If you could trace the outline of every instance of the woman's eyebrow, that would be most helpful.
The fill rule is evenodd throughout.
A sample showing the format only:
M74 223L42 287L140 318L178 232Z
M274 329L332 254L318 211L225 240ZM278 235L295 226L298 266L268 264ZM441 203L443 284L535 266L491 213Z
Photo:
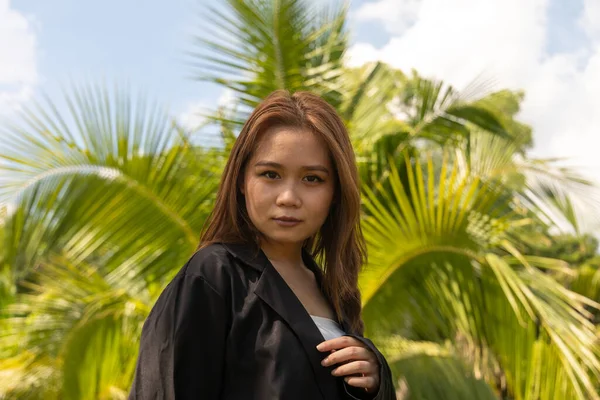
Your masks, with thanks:
M323 172L327 174L329 174L329 171L325 166L321 165L311 165L307 166L303 166L302 168L306 170L315 171L315 170Z
M275 162L267 161L259 161L255 163L255 167L261 166L265 166L274 168L278 168L282 169L284 167L280 164Z
M257 167L261 166L268 167L276 168L280 169L284 169L283 165L279 163L270 161L257 161L254 166ZM318 164L316 165L312 165L302 166L301 168L305 170L314 171L320 171L329 174L329 170L325 166Z

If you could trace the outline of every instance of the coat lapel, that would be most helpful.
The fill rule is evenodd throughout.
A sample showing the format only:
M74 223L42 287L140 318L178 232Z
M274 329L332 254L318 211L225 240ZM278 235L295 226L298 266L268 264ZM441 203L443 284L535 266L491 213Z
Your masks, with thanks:
M269 262L265 268L256 288L255 293L277 313L287 324L297 337L304 349L312 367L319 387L325 399L334 399L338 397L336 384L331 375L331 369L324 367L320 364L325 355L317 350L316 346L324 340L318 329L304 307L274 267Z
M322 367L321 362L325 355L317 350L316 346L324 340L319 330L302 304L262 251L257 252L243 248L226 245L230 250L235 252L239 258L243 258L250 265L258 269L263 269L255 290L255 294L278 314L290 328L298 339L304 349L314 373L316 381L324 399L335 399L339 397L336 379L331 376L332 367ZM314 264L309 266L314 273ZM308 261L304 253L305 262ZM321 277L317 277L319 284Z

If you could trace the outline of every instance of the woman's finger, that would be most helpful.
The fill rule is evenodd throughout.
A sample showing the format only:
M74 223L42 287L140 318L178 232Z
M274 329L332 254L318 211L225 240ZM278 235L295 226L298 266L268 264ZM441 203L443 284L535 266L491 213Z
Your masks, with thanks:
M367 347L363 343L356 339L352 337L348 336L343 336L325 341L321 343L317 346L317 350L323 352L328 352L332 350L337 350L352 346L363 347Z
M375 377L371 376L352 376L344 378L344 379L348 385L355 387L364 388L368 392L372 392L378 385Z
M374 354L368 349L362 347L350 346L334 352L325 358L322 362L322 366L328 366L349 361L360 360L365 360L375 362L376 358Z
M332 375L337 376L343 376L355 374L363 374L367 375L376 374L377 370L372 362L360 360L361 361L354 361L343 364L338 367L332 371Z

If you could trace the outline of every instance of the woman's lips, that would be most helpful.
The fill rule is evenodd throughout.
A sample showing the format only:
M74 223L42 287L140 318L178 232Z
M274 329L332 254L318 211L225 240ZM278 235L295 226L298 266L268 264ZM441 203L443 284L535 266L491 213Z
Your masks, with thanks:
M288 217L280 217L278 218L273 218L274 221L279 225L285 227L292 227L297 225L303 221L294 218Z

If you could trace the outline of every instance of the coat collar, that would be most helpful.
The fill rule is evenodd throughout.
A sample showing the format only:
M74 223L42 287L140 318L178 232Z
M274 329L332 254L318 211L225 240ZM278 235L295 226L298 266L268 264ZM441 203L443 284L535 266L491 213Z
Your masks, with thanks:
M338 387L336 381L331 375L332 367L323 367L320 363L327 354L319 352L315 346L324 341L323 337L312 319L300 301L263 252L255 246L246 244L224 244L225 248L235 257L246 264L262 272L254 291L257 296L278 314L294 333L302 345L309 360L317 383L325 399L333 399L338 397ZM320 288L322 283L322 273L312 257L304 248L302 254L305 265L313 271ZM346 324L341 324L343 328L347 329Z
M261 273L265 268L268 265L274 268L262 250L252 243L222 243L229 253L242 262L252 267ZM303 247L302 254L303 260L305 264L315 275L315 277L320 288L323 289L323 272L317 264L311 254ZM350 332L350 326L344 317L342 321L338 321L345 332Z
M241 261L246 264L261 272L267 267L265 266L272 265L262 250L255 245L250 243L221 243L228 251L228 252ZM304 248L302 250L302 256L304 263L314 274L320 288L322 288L323 277L323 273L310 253Z
M263 251L255 245L250 243L222 243L229 253L239 260L257 270L262 272L269 261Z

